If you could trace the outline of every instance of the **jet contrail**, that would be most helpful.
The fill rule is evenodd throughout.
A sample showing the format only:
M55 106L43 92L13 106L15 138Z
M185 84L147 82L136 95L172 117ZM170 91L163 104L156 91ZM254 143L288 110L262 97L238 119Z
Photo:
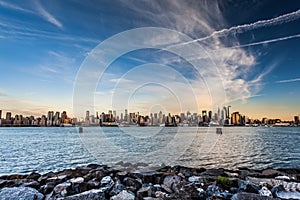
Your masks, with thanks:
M294 78L296 79L292 79L284 80L276 81L276 83L286 83L293 82L300 81L300 78Z
M198 42L203 41L218 35L222 36L230 34L234 34L238 33L239 34L252 30L259 29L257 28L272 26L279 25L293 21L294 21L300 18L300 8L299 10L289 13L270 19L266 20L261 20L253 23L240 25L231 27L227 29L223 29L218 31L213 32L211 35L197 39L188 42L172 45L166 48L167 49L196 42Z
M267 40L266 40L258 42L256 42L245 44L233 46L226 47L218 49L210 50L212 51L216 51L229 48L235 48L246 47L258 45L262 44L266 44L270 43L277 42L281 41L295 38L299 38L300 36L300 34L295 35L289 36L273 39Z

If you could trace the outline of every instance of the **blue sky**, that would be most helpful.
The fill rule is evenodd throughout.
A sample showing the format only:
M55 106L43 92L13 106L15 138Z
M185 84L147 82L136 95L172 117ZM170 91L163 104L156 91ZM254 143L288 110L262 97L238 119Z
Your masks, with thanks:
M224 104L231 105L233 109L254 118L269 117L278 117L291 120L294 115L300 114L299 104L300 68L299 64L300 40L300 1L273 1L269 0L259 1L254 0L250 1L157 1L78 1L74 0L62 1L8 1L0 0L0 94L1 110L28 115L32 114L37 116L45 113L49 110L67 110L69 114L73 114L74 88L80 69L95 47L116 34L136 28L157 27L173 30L192 38L192 42L202 46L200 51L190 48L185 53L193 56L199 60L196 68L186 59L169 51L168 47L164 49L148 48L128 52L112 62L101 77L95 90L95 102L94 109L100 111L115 109L120 113L124 107L147 114L163 110L175 113L188 110L199 112L203 109L213 109ZM216 86L222 86L225 94L224 102L214 101ZM212 73L206 73L212 68L218 73L221 81L214 81ZM191 43L179 42L173 48L183 48ZM116 44L120 46L125 45L126 41ZM81 105L83 110L91 105ZM128 41L135 41L134 35ZM152 81L146 85L145 80ZM211 67L207 62L214 63Z

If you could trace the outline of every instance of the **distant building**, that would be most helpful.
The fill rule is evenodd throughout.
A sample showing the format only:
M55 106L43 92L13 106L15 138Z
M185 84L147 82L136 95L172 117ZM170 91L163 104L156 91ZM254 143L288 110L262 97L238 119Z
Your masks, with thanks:
M300 125L299 118L299 116L294 116L294 121L296 125Z
M2 114L2 110L0 110L0 120L1 122Z
M240 116L239 112L235 112L231 114L231 124L236 125L242 125L241 120L242 122L241 114Z

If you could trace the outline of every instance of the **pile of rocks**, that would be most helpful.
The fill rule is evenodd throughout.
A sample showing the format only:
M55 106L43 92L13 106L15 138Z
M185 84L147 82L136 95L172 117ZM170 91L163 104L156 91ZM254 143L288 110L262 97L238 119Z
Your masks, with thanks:
M15 174L0 177L0 199L31 199L40 200L44 199L49 200L55 199L74 200L88 199L135 200L184 199L230 199L234 200L253 199L259 199L263 200L274 199L300 199L300 169L281 169L251 170L246 168L237 170L191 168L180 166L168 166L153 170L151 170L146 166L142 167L122 163L111 168L105 165L90 164L85 167L79 167L75 169L67 169L57 172L50 172L42 175L37 173L33 173L26 175Z

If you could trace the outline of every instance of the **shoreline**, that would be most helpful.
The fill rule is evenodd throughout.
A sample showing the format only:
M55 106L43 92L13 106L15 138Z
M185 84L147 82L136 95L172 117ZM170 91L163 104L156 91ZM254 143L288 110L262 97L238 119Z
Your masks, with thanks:
M6 199L7 196L14 200L23 197L27 199L64 199L68 200L91 199L138 199L152 200L165 199L230 199L234 200L251 199L300 199L300 168L263 169L259 170L244 168L240 168L236 170L232 170L220 168L210 168L212 169L185 167L177 165L175 166L150 167L142 164L136 165L120 162L111 166L105 165L91 164L84 166L74 168L70 168L55 172L50 172L43 174L33 172L29 174L15 174L0 176L0 199Z

